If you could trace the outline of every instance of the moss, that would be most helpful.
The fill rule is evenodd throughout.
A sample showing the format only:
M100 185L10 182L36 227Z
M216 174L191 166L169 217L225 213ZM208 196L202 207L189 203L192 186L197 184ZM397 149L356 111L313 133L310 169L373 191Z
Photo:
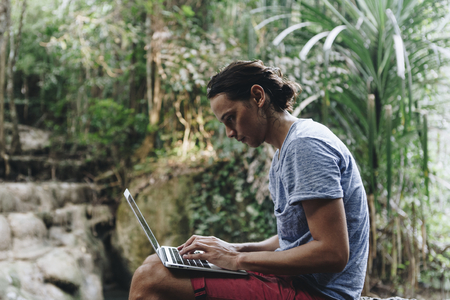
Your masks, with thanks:
M189 223L190 217L188 209L189 205L191 189L193 185L193 175L181 175L183 176L174 177L166 181L157 182L143 189L135 199L142 213L146 219L154 234L157 238L160 245L171 246L177 246L184 242L190 235ZM125 200L119 206L117 211L116 228L116 233L113 239L113 247L118 248L127 262L126 264L131 273L140 265L146 257L154 252L146 236ZM130 191L134 194L132 187ZM129 186L133 186L132 182Z

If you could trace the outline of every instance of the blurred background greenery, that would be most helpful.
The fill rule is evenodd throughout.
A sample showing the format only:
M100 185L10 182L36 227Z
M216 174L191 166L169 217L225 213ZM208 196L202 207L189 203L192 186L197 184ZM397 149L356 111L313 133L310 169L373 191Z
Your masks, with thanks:
M191 233L216 235L231 241L259 240L276 232L267 187L267 173L273 149L268 146L253 150L227 139L223 128L210 111L206 93L206 85L210 77L231 61L261 59L267 65L279 67L285 75L301 84L304 91L299 97L293 115L304 118L311 118L326 125L346 143L358 162L369 199L371 219L371 245L366 291L371 291L371 282L382 281L399 293L412 292L424 286L446 291L450 289L450 158L449 126L450 75L450 0L201 0L193 1L91 0L87 1L45 0L2 0L0 5L0 150L2 158L0 172L5 180L38 180L27 174L23 177L7 163L12 157L22 155L18 123L52 131L51 145L46 152L33 154L65 159L69 157L91 164L83 179L103 185L100 199L108 202L135 177L152 172L153 163L175 161L186 167L205 167L204 172L196 176L188 209L194 211L190 226Z

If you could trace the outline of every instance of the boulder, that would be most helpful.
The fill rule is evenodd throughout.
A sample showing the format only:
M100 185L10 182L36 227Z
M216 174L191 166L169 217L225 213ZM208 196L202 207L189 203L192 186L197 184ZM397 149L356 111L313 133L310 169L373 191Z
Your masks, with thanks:
M106 253L102 241L94 236L95 227L112 226L114 218L107 206L94 206L95 192L88 184L45 182L40 184L28 183L4 183L0 185L0 300L9 299L34 300L103 300L102 282L107 265Z
M9 182L1 184L0 191L0 212L26 212L30 211L37 212L48 212L56 208L64 207L68 203L76 204L91 203L95 200L96 193L91 185L84 183L46 182L41 184L29 183L13 183Z
M46 299L57 300L73 300L74 298L73 296L65 292L59 288L52 284L48 283L47 283L43 285L43 290L46 295Z
M7 188L6 189L3 183L1 187L0 185L0 213L11 212L15 212L20 211L20 203L21 205L19 198L15 197Z
M9 249L11 245L11 230L7 220L6 219L3 215L0 215L0 251L10 250Z
M17 259L32 259L40 256L49 251L47 240L48 232L47 234L47 229L43 221L37 217L32 213L10 213L8 217L13 239L13 257Z
M142 213L146 219L156 237L161 245L176 246L181 244L186 241L190 234L189 227L189 216L186 207L190 204L186 202L186 195L190 193L191 188L193 184L193 176L196 174L173 177L169 180L165 180L157 181L143 189L135 199ZM113 250L122 260L120 270L127 269L129 274L133 274L136 268L141 265L145 258L153 252L151 245L149 241L137 220L124 197L123 197L116 214L116 229L111 239L111 243ZM136 187L143 183L137 181L130 183L130 191L134 197ZM114 263L120 263L116 260Z
M79 263L84 264L83 269L90 270L87 272L93 272L98 275L101 275L107 263L107 259L104 246L101 240L96 238L93 233L93 229L97 223L91 223L88 217L87 209L86 205L77 205L69 204L64 207L56 210L52 213L52 226L49 230L49 239L51 244L55 247L60 247L62 246L71 248L71 253L76 256Z
M92 186L88 184L78 183L71 183L65 182L55 183L49 182L41 185L45 189L51 190L52 195L56 199L58 207L62 207L69 203L75 204L90 203L94 202L95 198L95 192Z
M38 210L41 201L39 197L36 192L35 184L31 183L4 183L3 186L10 194L19 199L21 204L20 209L16 208L15 212L21 212L34 211Z
M16 262L6 262L0 263L0 282L6 283L5 285L0 287L0 296L2 292L9 297L3 299L9 299L40 300L47 299L45 291L41 288L44 283L43 278L35 263L26 261L18 261ZM17 295L14 298L13 295Z
M65 247L56 248L38 260L37 265L43 274L44 282L52 284L62 291L65 296L78 297L82 300L103 300L102 282L100 273L94 260L94 256L77 249L73 249ZM47 287L52 294L61 293L60 291Z
M81 290L81 299L84 300L103 300L103 288L101 279L98 275L92 274L90 274L85 277L84 284Z
M37 260L37 265L42 273L46 283L51 283L70 295L74 295L79 292L79 289L83 281L83 275L73 255L66 248L55 248L44 256Z
M8 255L7 251L11 248L11 240L12 242L11 236L11 232L10 227L6 219L3 215L0 215L0 261L5 259L9 256Z
M18 126L22 152L38 151L42 151L50 146L50 141L51 131L45 131L41 129L20 124ZM11 132L13 127L12 123L5 122L4 127L7 134ZM9 148L9 143L7 143L7 148ZM7 139L8 142L11 139Z

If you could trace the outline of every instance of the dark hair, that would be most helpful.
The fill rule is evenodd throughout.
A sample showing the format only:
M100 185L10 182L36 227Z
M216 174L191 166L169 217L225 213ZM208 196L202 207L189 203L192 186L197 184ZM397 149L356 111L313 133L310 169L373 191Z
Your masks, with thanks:
M266 67L259 59L254 61L236 61L230 64L212 77L207 87L207 96L209 100L224 92L230 100L237 101L246 101L250 99L251 91L251 87L256 84L261 86L270 98L270 102L274 109L279 112L286 110L292 111L294 102L296 97L302 90L300 85L283 77L282 71L278 68Z

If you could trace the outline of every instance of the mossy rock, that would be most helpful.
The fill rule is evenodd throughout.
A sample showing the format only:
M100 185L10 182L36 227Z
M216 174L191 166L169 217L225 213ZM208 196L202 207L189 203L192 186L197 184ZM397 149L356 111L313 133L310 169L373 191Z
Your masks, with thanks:
M190 228L190 214L187 208L190 204L190 195L193 184L193 176L196 174L189 174L171 178L171 179L158 181L141 190L138 196L135 196L135 192L138 182L132 182L130 185L130 190L147 222L161 245L168 246L178 246L185 242L191 235ZM154 252L149 241L124 197L118 208L116 215L116 229L111 239L112 246L122 259L125 260L123 263L128 271L132 274L136 268L140 266L147 256Z

